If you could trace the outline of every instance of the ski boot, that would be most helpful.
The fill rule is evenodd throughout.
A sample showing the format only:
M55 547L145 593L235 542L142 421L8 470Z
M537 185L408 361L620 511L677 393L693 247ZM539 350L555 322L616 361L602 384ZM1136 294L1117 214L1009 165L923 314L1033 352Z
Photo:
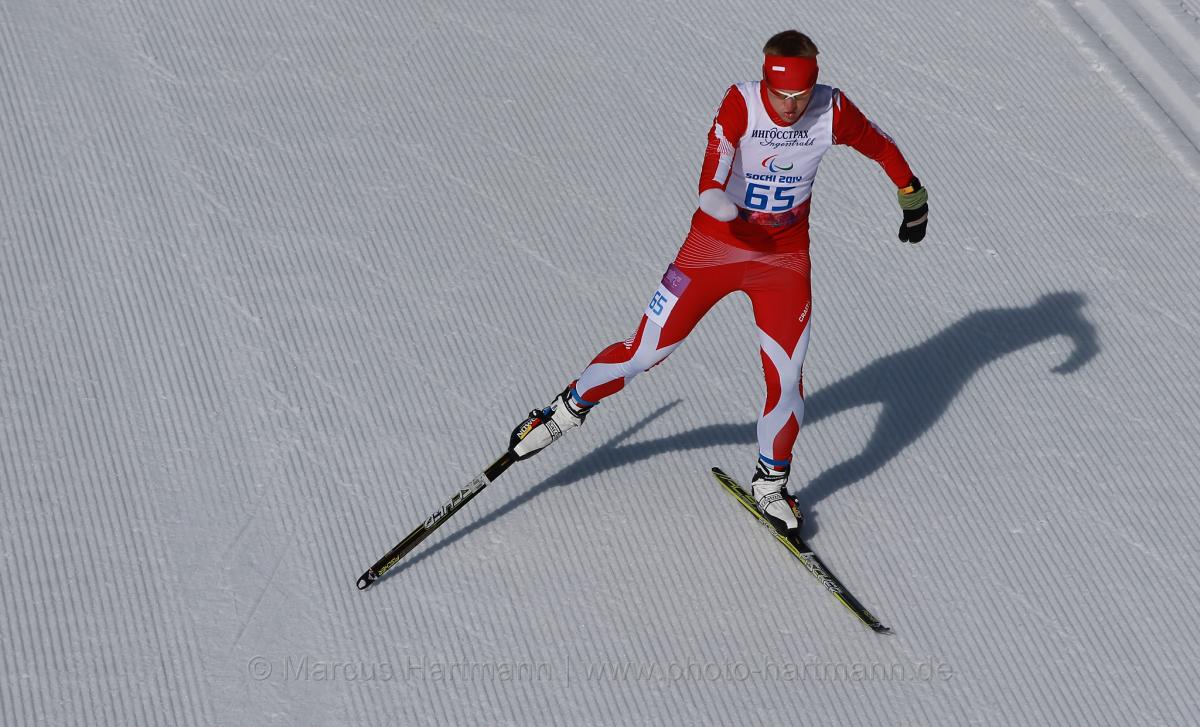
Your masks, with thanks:
M583 405L573 394L573 385L568 387L545 408L532 410L529 415L513 432L510 439L510 450L521 460L531 457L558 439L567 431L581 425L591 407Z
M773 469L760 459L757 464L755 472L751 480L751 495L755 500L759 509L770 523L779 531L798 530L803 521L803 516L795 500L788 492L786 486L790 470L790 466L782 470Z

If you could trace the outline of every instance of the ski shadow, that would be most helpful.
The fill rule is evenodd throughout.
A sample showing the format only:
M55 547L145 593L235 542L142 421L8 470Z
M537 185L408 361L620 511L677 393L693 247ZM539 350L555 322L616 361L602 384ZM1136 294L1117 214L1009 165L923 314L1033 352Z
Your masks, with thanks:
M1045 295L1032 306L983 310L968 315L920 345L885 357L806 397L804 426L860 406L878 404L883 406L870 440L860 453L826 470L794 493L807 513L803 535L811 536L817 531L813 506L838 491L876 472L935 425L971 378L990 363L1026 347L1060 336L1070 339L1075 347L1067 359L1051 370L1064 375L1076 371L1097 355L1099 348L1095 326L1081 313L1087 298L1076 291ZM647 441L626 443L632 437L679 404L678 399L663 406L566 467L495 509L489 518L472 523L398 564L397 573L419 562L556 487L572 484L582 478L671 452L732 444L757 446L756 422L715 424ZM747 470L754 458L747 454Z
M733 443L752 445L757 441L753 425L737 424L721 424L705 426L667 437L629 444L624 443L643 429L678 405L681 400L675 400L664 405L572 463L494 510L487 519L477 521L457 531L398 564L388 575L399 573L522 506L537 497L555 488L575 483L588 476L614 469L680 449L702 449L710 446Z

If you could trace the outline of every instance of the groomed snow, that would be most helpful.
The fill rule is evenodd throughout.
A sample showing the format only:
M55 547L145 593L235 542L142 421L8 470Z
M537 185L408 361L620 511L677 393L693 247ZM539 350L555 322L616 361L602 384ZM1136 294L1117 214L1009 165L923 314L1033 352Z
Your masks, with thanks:
M509 2L11 0L0 4L0 717L2 725L668 724L1181 725L1200 723L1197 493L1200 176L1200 4L1195 0L1022 0L1000 3L760 3L740 14L727 3ZM884 638L863 628L710 478L713 464L748 478L763 384L747 300L723 301L676 354L591 414L585 428L505 474L367 593L354 588L357 575L502 451L512 425L561 389L603 345L627 337L687 230L708 123L728 83L754 78L763 40L789 26L808 31L821 48L822 79L839 87L896 140L932 194L930 235L917 247L898 242L895 191L875 164L842 147L828 154L813 195L814 332L806 370L808 417L797 446L793 489L810 512L805 536L857 596L897 633Z

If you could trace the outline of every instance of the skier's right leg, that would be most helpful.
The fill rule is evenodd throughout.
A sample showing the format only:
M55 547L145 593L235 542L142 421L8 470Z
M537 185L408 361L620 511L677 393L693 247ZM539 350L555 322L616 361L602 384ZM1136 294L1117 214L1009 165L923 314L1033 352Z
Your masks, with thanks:
M723 275L721 268L683 269L672 263L652 297L633 336L604 348L574 381L547 407L534 411L513 431L509 448L521 459L531 456L562 436L565 432L582 424L590 408L603 399L619 391L636 376L661 362L676 349L697 323L717 301L733 289L727 270Z

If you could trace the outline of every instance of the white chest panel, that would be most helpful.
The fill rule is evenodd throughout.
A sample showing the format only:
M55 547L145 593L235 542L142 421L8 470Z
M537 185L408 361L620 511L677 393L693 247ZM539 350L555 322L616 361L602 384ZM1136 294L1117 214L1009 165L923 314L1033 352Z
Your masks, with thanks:
M756 212L782 213L801 205L810 197L812 186L820 160L832 145L833 87L817 84L804 114L791 126L778 126L770 118L762 100L759 81L737 84L737 89L745 99L748 116L746 131L739 143L727 187L728 194L742 208Z

